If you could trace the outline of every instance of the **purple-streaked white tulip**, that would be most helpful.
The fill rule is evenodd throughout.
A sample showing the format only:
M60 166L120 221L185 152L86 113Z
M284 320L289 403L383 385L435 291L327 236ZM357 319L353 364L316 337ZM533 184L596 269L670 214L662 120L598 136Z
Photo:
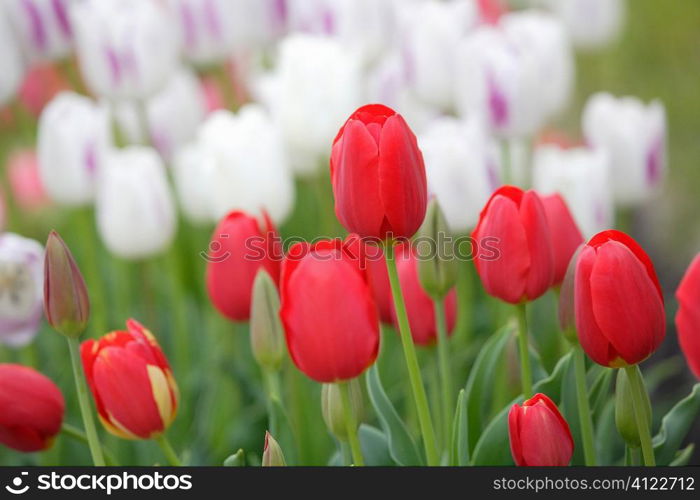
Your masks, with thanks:
M96 214L98 231L107 249L115 255L127 259L140 259L155 255L165 250L170 244L174 236L176 227L176 211L162 160L154 149L140 146L132 146L127 148L112 150L107 158L98 180L96 200Z
M164 4L155 0L84 0L72 4L70 9L71 21L74 31L76 48L82 73L88 86L97 95L112 99L143 99L153 95L164 86L177 65L180 48L175 23Z
M4 0L13 27L17 35L26 58L33 62L38 61L59 59L67 56L72 48L72 30L68 12L69 0ZM3 59L3 72L5 64Z
M450 117L444 117L431 122L423 133L418 136L418 141L424 157L429 192L436 197L444 213L450 229L456 232L464 232L476 225L481 210L493 191L501 185L500 162L499 149L494 139L487 133L486 128L476 116L464 121Z
M38 332L43 314L43 272L44 250L40 243L13 233L1 233L0 238L0 343L13 347L20 347L30 342Z
M110 128L106 111L88 98L72 92L64 91L55 96L43 110L39 120L37 145L40 177L46 193L57 203L68 205L80 205L93 201L95 182L110 143Z
M567 148L549 144L537 146L533 155L533 186L535 190L544 195L560 193L567 203L584 237L589 238L601 231L610 228L614 222L614 213L609 180L609 159L606 151L581 147Z
M575 46L582 49L595 49L609 44L618 37L624 25L626 6L625 0L539 0L544 4L565 23Z
M661 186L665 177L667 165L666 143L667 138L665 106L659 101L654 100L647 104L634 97L625 97L617 98L607 93L597 93L590 97L585 106L582 118L582 129L587 142L593 147L605 150L610 158L610 176L615 202L625 206L637 204L646 200Z
M11 28L11 24L5 10L4 4L0 3L0 61L2 61L2 71L0 71L0 106L11 99L15 94L22 81L25 70L25 66L19 44Z

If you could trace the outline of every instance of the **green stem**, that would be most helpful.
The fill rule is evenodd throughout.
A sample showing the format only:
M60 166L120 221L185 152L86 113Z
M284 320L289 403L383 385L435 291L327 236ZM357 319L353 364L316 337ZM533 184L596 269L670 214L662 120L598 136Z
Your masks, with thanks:
M154 439L158 444L163 452L168 462L172 466L182 466L181 462L169 441L164 433Z
M533 394L532 387L532 375L530 361L528 339L528 329L526 303L516 305L519 330L519 346L521 365L521 376L523 395L525 399L531 398Z
M400 285L394 254L393 242L389 241L385 246L385 256L395 310L399 325L399 330L413 395L417 411L426 454L428 466L439 466L439 459L436 446L435 434L430 413L426 394L421 375L406 309Z
M588 397L586 379L585 360L583 351L579 344L573 347L574 352L575 374L578 408L581 431L581 436L583 443L585 462L586 466L592 466L596 465L596 461L592 420Z
M649 426L645 415L644 406L644 386L640 374L635 365L631 365L624 368L629 380L635 416L639 434L644 462L645 466L655 466L655 459Z
M273 370L263 369L263 375L265 382L267 392L268 406L268 423L270 433L274 436L279 436L279 417L278 412L274 406L275 401L281 403L280 376L278 370Z
M349 382L339 382L337 385L340 393L343 409L343 411L353 462L355 466L365 466L358 434L358 425L354 416L350 394Z
M87 436L82 430L72 425L67 423L63 423L61 431L65 435L77 441L87 444L89 444ZM118 464L113 454L107 449L103 446L103 452L106 460L106 464L110 466L117 466Z
M444 303L444 299L433 299L435 314L435 318L437 334L437 347L441 389L442 399L442 420L443 430L442 434L444 441L443 446L447 448L449 440L449 435L451 427L452 413L452 374L450 361L447 330L446 325Z
M80 361L79 348L79 342L77 338L67 338L69 347L73 373L76 385L78 399L88 442L93 462L95 466L104 466L105 462L96 429L88 397L88 391Z

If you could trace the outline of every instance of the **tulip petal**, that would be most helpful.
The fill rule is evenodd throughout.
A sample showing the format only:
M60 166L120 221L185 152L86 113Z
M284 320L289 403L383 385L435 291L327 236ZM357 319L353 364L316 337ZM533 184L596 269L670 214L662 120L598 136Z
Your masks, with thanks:
M554 258L552 250L552 244L548 220L542 203L536 193L532 191L527 191L523 195L520 207L520 215L525 233L527 237L527 246L529 253L530 263L525 290L525 295L529 300L533 300L541 296L551 286L554 276Z
M519 466L523 466L526 465L522 453L522 444L520 438L520 417L522 412L522 408L516 404L511 407L508 415L509 437L511 453L513 457L515 464Z

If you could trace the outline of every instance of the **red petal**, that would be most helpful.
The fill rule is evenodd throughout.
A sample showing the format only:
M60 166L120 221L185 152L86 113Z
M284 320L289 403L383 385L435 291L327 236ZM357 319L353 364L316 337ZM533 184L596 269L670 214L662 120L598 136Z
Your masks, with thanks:
M520 215L527 239L527 246L529 253L530 263L525 290L525 294L528 300L533 300L545 293L552 283L554 272L554 260L549 226L542 202L534 191L526 191L523 196L520 208Z

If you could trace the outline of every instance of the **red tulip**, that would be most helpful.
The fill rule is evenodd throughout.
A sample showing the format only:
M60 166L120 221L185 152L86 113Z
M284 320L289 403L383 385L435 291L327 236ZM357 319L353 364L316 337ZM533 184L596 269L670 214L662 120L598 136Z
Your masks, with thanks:
M577 248L585 241L564 199L558 194L541 197L549 225L552 244L554 263L554 276L553 285L560 285L564 278L570 261Z
M477 271L488 293L507 302L515 304L536 299L547 291L551 284L554 276L554 261L549 226L544 207L538 194L533 191L524 192L519 188L512 186L503 186L494 192L481 213L479 221L472 235L479 247L475 260ZM496 248L497 256L485 248Z
M574 450L574 443L568 424L550 398L539 392L520 406L516 404L512 406L508 418L511 453L517 466L565 466L569 464Z
M700 253L692 262L680 284L676 294L679 304L679 308L675 320L678 333L678 338L681 348L692 371L699 380L700 378Z
M358 376L375 361L379 346L379 327L377 313L365 274L360 265L357 256L352 254L340 240L325 240L312 245L300 242L291 247L282 265L280 315L284 324L288 348L292 359L299 369L314 380L327 383L350 379Z
M153 335L135 320L127 320L127 331L115 331L107 334L98 340L86 340L81 347L81 356L86 377L94 398L100 420L110 433L126 439L148 439L156 437L165 431L176 416L179 395L177 386L166 358Z
M418 261L413 252L407 250L400 253L397 262L397 269L403 295L407 310L410 327L413 339L416 344L426 346L432 344L436 341L436 334L435 312L433 301L420 284L418 273ZM444 303L444 310L448 335L451 334L456 322L457 310L456 292L454 288L446 295ZM398 324L392 303L392 318L394 326L398 329Z
M253 283L259 269L263 267L278 285L279 280L281 249L280 241L275 228L269 217L265 214L261 225L257 219L241 211L233 211L223 218L214 231L209 249L206 277L208 293L215 307L225 316L234 321L247 321L250 317L251 296Z
M402 117L386 106L374 104L361 107L353 113L340 130L333 143L330 165L331 177L335 199L335 213L345 228L362 236L383 239L387 237L411 237L419 228L425 216L427 204L427 185L423 158L414 135Z
M60 432L64 415L64 399L58 387L47 377L28 367L14 364L0 364L0 443L21 452L34 452L50 448L56 435Z
M352 255L359 257L366 268L366 275L374 301L376 305L379 318L383 323L390 323L393 321L392 316L393 302L387 268L383 250L380 246L363 241L357 234L351 234L346 239L346 247Z
M578 255L576 264L574 290L575 320L580 344L590 358L601 365L617 368L639 363L651 355L659 346L665 335L665 316L662 292L651 260L641 247L629 236L619 231L609 230L595 235L582 249Z

